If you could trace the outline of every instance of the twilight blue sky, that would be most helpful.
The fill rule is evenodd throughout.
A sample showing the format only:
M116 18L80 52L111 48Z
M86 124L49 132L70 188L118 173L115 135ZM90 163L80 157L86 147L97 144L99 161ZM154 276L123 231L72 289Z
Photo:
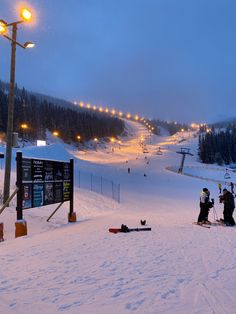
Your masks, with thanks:
M229 117L236 116L236 37L235 0L63 0L30 0L25 2L35 9L37 16L34 25L23 25L19 27L18 40L22 42L30 40L36 43L36 48L28 51L17 49L17 59L16 80L19 86L23 86L27 89L71 100L82 100L98 105L105 105L145 116L186 122L199 121L210 122ZM4 38L0 38L0 79L9 81L10 45ZM0 0L0 18L11 22L17 19L17 5L22 1L10 0Z

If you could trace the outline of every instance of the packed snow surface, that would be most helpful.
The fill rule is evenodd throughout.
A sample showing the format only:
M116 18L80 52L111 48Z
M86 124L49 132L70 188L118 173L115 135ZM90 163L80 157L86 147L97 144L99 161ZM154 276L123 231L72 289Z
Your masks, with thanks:
M126 313L173 313L186 314L235 313L236 301L236 228L232 227L213 226L209 229L192 224L197 218L199 211L199 193L203 187L208 187L216 201L215 210L220 218L222 214L222 204L218 204L218 195L217 180L221 180L225 169L209 169L197 161L197 139L192 132L170 137L150 135L140 123L128 122L129 136L121 139L120 149L118 144L97 145L97 150L80 151L59 142L45 147L27 147L22 149L23 156L62 160L75 159L75 207L78 222L67 224L68 204L64 204L50 221L45 221L57 205L25 210L24 217L28 226L28 236L14 239L14 224L16 220L15 201L1 214L0 221L4 223L4 242L0 243L1 274L0 279L0 313L34 314L43 313L95 314ZM121 184L121 204L98 194L78 188L78 170L87 171L113 180ZM208 181L167 171L166 167L180 167L181 156L175 152L181 147L189 147L194 155L186 157L186 169L191 169L190 174L212 179ZM130 227L140 227L140 219L147 221L147 225L153 231L111 234L107 231L111 227L119 227L122 223ZM144 142L146 146L144 154L140 145L141 135L145 138ZM11 191L15 189L15 172L12 173ZM1 169L1 187L3 186L4 169ZM213 210L210 211L209 219L214 220ZM4 153L4 147L0 147L0 151Z

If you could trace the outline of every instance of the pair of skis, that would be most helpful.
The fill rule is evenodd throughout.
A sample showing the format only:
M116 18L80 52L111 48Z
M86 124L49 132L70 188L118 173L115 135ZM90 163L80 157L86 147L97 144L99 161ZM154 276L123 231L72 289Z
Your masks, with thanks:
M208 224L200 223L196 222L192 223L198 226L199 226L210 229L210 225Z
M210 229L212 225L213 226L226 226L226 224L221 220L216 220L216 222L208 224L201 223L195 222L193 224L206 228Z

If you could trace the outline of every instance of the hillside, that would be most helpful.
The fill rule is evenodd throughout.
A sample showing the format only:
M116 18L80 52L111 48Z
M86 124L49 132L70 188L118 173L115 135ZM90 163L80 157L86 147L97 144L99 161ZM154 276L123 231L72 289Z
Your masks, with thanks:
M180 163L180 155L176 154L183 136L186 138L184 146L190 148L194 156L186 158L186 167L195 167L195 175L203 172L208 180L208 171L205 166L197 162L197 139L189 132L168 136L150 135L142 125L134 122L127 122L130 136L122 139L121 148L111 143L105 148L98 145L97 151L79 152L69 145L59 144L39 148L29 147L22 149L24 156L35 156L68 160L72 155L75 159L75 206L78 222L74 224L67 224L68 205L65 204L48 224L46 219L56 206L50 206L25 210L24 216L28 224L28 236L14 239L14 223L16 218L14 204L1 215L1 219L5 224L5 242L1 243L1 279L0 312L21 314L36 313L87 313L91 314L130 313L150 314L163 313L187 314L192 313L234 313L236 304L235 297L236 259L235 252L236 242L235 233L236 229L213 225L209 230L192 224L197 218L199 211L199 194L202 188L207 186L216 201L216 211L220 217L222 213L222 205L217 202L218 194L217 183L178 174L165 169L170 166L178 167ZM78 188L78 176L81 169L90 173L103 176L121 184L121 204L95 193ZM145 219L153 231L113 234L107 232L109 227L118 227L123 223L131 227L140 226L140 219ZM145 137L147 153L143 155L140 143L141 136ZM221 171L213 169L215 180L220 179L223 172L223 167ZM213 210L208 218L214 219ZM13 173L12 190L15 181ZM0 147L1 153L5 149ZM131 171L127 172L129 166Z
M16 85L15 94L14 119L14 131L19 133L19 137L29 140L46 139L46 131L49 130L51 132L57 131L59 133L59 137L68 143L78 143L77 135L80 135L80 142L96 138L103 138L120 135L124 130L124 125L123 121L117 118L102 114L98 112L91 112L82 110L71 103L47 96L41 95L26 91L25 89L18 89ZM7 124L8 85L0 81L0 133L4 134L6 132ZM21 124L26 124L28 129L22 129Z

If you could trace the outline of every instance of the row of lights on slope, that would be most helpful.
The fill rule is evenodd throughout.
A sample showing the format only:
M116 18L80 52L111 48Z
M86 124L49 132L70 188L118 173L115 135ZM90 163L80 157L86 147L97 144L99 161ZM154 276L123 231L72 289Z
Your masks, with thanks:
M81 102L78 104L75 100L74 105L79 105L80 108L82 108L97 111L103 113L111 114L115 116L115 115L121 117L127 117L125 118L129 119L133 118L136 121L143 121L144 119L145 118L141 118L137 115L132 116L130 113L128 113L124 114L124 113L120 111L116 111L115 109L110 109L101 107L98 107L94 105L89 104L85 104L82 102Z

